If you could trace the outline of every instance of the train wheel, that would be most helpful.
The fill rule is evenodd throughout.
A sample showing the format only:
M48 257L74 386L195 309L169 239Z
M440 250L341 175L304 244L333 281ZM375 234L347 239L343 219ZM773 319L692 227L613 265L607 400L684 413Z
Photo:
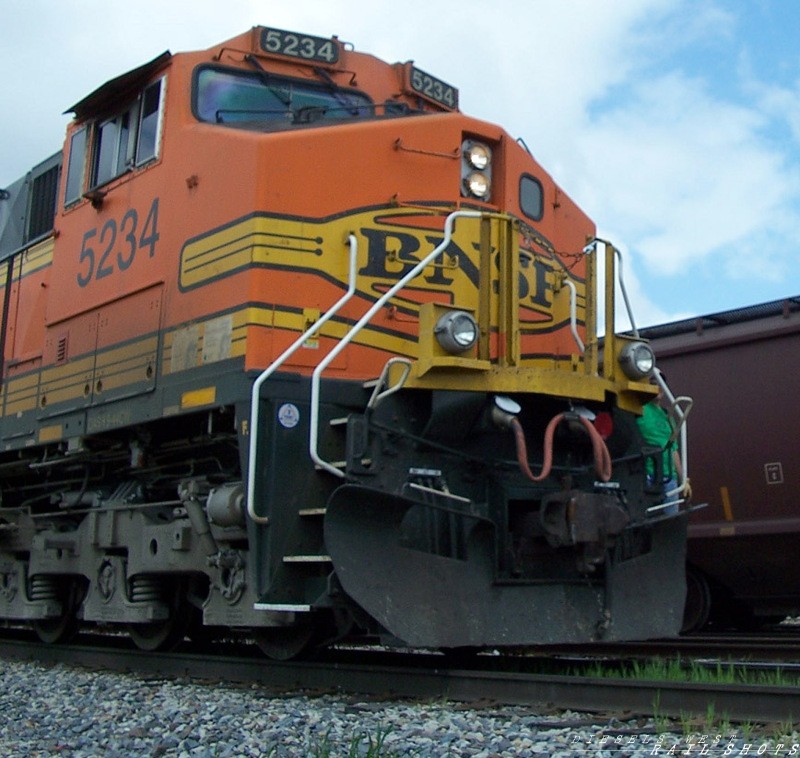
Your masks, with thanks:
M183 584L177 583L170 592L169 613L167 618L152 622L140 624L131 624L127 626L128 633L137 648L148 652L169 650L174 648L186 635L191 621L191 614L186 600Z
M284 661L296 658L313 646L316 640L315 627L311 625L301 626L261 628L254 635L255 642L264 654L274 660Z
M38 620L33 622L32 626L38 638L43 642L49 644L63 643L68 642L74 638L80 628L80 621L77 616L77 610L84 596L83 588L79 582L67 580L58 587L56 597L62 602L62 612L58 617Z
M687 633L700 630L708 623L711 612L711 591L707 580L704 575L691 567L687 567L686 574L687 592L681 633Z

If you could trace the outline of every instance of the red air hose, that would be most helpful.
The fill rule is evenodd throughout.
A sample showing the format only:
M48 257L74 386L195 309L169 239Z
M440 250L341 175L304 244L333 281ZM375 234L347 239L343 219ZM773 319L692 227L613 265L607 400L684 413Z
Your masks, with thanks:
M527 447L524 432L518 418L513 418L510 423L515 436L517 456L521 471L530 479L535 482L541 482L549 476L552 466L554 432L559 423L565 418L567 414L561 413L553 417L547 426L544 437L544 457L542 469L539 475L534 475L530 469L527 459ZM602 482L610 481L612 467L610 454L604 441L591 422L582 416L570 416L574 418L578 418L588 433L592 442L596 473Z

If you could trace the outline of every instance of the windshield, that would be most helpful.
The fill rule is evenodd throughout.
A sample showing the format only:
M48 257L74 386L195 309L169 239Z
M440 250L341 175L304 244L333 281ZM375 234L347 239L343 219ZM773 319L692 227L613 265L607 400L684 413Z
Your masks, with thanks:
M364 94L355 90L343 89L324 83L317 83L274 76L264 72L242 72L205 67L197 70L194 97L194 107L197 117L203 121L225 124L248 122L268 122L287 125L323 120L336 120L362 118L373 115L375 110L371 100Z

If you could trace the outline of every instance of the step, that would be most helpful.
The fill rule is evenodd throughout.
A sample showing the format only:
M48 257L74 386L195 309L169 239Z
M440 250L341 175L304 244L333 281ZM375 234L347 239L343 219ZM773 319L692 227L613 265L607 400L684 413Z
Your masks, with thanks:
M262 611L291 613L302 612L311 612L311 605L305 604L279 603L255 603L253 606L254 610Z
M327 509L324 507L317 508L310 508L302 509L298 511L298 515L302 517L312 517L325 516Z
M327 555L288 555L283 557L283 563L308 564L332 563L331 557Z

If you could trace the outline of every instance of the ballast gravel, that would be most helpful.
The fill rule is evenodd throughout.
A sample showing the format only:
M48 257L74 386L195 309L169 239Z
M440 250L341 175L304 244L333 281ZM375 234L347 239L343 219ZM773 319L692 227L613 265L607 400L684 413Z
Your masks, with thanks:
M548 713L529 707L473 706L456 703L377 702L344 695L277 695L259 686L236 687L160 679L0 660L0 754L4 756L41 756L125 758L132 756L178 756L182 758L298 757L345 758L391 756L499 758L541 755L562 758L569 756L729 755L785 755L800 754L800 735L783 739L779 753L775 751L779 742L727 733L690 733L663 731L651 720L620 721L613 717L568 712Z

